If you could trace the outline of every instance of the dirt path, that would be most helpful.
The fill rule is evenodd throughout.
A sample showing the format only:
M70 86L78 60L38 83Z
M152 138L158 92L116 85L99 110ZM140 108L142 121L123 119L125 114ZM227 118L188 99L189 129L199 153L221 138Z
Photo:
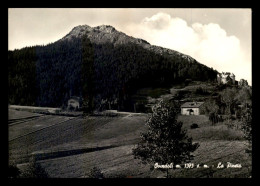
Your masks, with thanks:
M143 113L139 113L129 112L123 112L115 110L107 110L104 112L108 113L112 113L120 115L120 116L129 117L137 116L144 115Z

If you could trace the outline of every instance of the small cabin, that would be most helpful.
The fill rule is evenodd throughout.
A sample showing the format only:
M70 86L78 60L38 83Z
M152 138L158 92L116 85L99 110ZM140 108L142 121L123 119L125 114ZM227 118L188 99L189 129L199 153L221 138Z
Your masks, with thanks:
M200 108L203 104L205 102L186 102L182 105L181 106L181 114L184 115L200 115Z
M77 110L81 108L81 101L79 97L73 96L68 100L68 110Z

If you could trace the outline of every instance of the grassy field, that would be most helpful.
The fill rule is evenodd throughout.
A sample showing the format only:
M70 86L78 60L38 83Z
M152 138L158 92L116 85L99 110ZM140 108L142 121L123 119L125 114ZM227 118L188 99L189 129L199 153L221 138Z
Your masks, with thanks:
M150 165L143 165L140 160L134 159L132 152L132 148L140 141L140 133L146 130L145 122L147 118L147 114L124 114L116 117L100 116L94 116L85 118L48 115L41 115L33 120L14 125L9 126L9 158L10 162L17 164L22 171L25 168L31 156L34 155L43 168L44 167L50 176L61 178L88 177L91 169L95 166L100 168L105 177L142 177L162 177L166 175L158 170L150 170ZM193 138L194 142L198 142L200 146L194 153L195 157L193 163L202 165L206 164L212 168L208 169L202 168L196 169L190 169L170 170L171 177L206 177L210 175L212 177L248 177L251 169L251 160L245 152L246 144L240 132L235 130L226 128L222 123L212 127L206 116L201 116L179 116L178 120L183 122L183 128L187 130L189 136ZM217 169L216 167L219 162L225 163L230 162L235 164L241 163L243 167L239 169L231 168ZM190 125L194 122L198 124L200 128L194 129L190 129ZM14 113L18 115L22 113Z

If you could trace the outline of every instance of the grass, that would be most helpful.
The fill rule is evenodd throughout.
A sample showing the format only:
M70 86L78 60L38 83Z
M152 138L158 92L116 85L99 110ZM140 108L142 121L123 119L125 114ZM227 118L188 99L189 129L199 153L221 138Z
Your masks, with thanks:
M10 160L14 160L18 163L23 163L27 161L31 153L39 151L40 153L49 152L62 151L97 147L116 145L129 144L136 143L139 139L139 135L145 125L146 115L141 115L132 117L128 115L124 117L116 117L94 116L86 118L74 118L70 120L63 116L53 116L49 115L45 117L41 117L31 122L26 122L20 125L10 126L9 129L9 136L11 136L13 140L9 142L9 156ZM41 123L52 127L50 127L35 131L34 125L41 125ZM20 138L16 138L17 136L21 136ZM58 123L63 122L62 125Z
M188 135L194 139L192 140L244 140L243 136L243 132L240 130L230 128L229 129L225 123L217 123L216 125L212 126L210 121L209 121L207 116L203 115L193 116L180 115L177 120L183 122L183 128L187 130ZM192 124L194 123L198 124L199 128L195 129L190 129L190 125Z
M195 123L199 125L199 127L201 127L209 124L209 120L207 116L203 115L189 115L191 116L183 115L179 115L178 117L178 121L181 121L183 123L183 127L186 129L188 129L192 123Z
M17 110L13 109L9 109L8 112L8 120L16 120L28 118L39 116L41 116L41 114L29 112L27 111L20 111L18 112Z
M158 177L162 177L166 174L158 170L150 171L150 165L143 165L140 160L133 158L132 149L140 139L140 133L146 130L145 122L147 118L147 114L133 115L126 115L118 117L92 116L85 118L78 117L67 121L65 116L55 116L49 115L45 117L41 116L33 121L9 127L9 131L11 135L21 135L31 130L34 125L47 123L51 125L59 122L65 120L62 124L58 124L9 142L9 159L17 163L19 168L26 167L30 154L33 153L41 159L37 161L48 173L50 177L66 178L87 177L93 167L99 167L105 177L150 177L154 178ZM179 116L178 120L183 122L183 128L187 130L188 135L192 137L194 142L198 142L200 146L194 153L195 158L191 161L197 164L217 165L218 162L223 162L242 163L242 169L219 169L213 168L213 177L248 177L248 172L251 168L251 160L245 152L246 147L246 143L243 139L240 131L228 128L222 122L213 127L206 116L201 115L199 116ZM169 172L174 177L207 177L208 170L202 169L182 169ZM196 129L190 129L191 123L197 123L200 127Z
M244 140L242 131L228 128L226 125L217 125L215 126L206 126L204 127L191 130L188 131L188 135L194 139L192 140L225 140L229 141L236 140Z
M162 95L167 94L171 93L170 92L169 88L143 88L139 90L138 90L136 94L138 96L143 97L141 96L147 97L149 96L153 98L158 98Z
M101 170L105 177L156 177L166 175L158 170L150 171L150 165L141 164L140 160L134 158L131 152L133 145L125 145L113 148L70 156L63 157L56 159L47 159L38 162L43 166L51 177L65 178L76 177L88 177L89 173L93 167L100 167ZM248 171L251 166L249 157L244 153L245 145L243 141L231 141L233 142L218 140L213 140L208 142L206 141L200 142L200 146L194 154L195 158L192 162L196 164L200 164L202 167L205 163L209 166L214 165L213 172L214 170L214 177L233 177L237 176L244 177L248 177ZM174 177L206 177L206 170L202 168L200 169L191 169L189 170L185 169L170 171L170 174ZM220 161L226 165L227 162L238 163L242 163L242 169L216 169L216 166Z
M12 126L9 126L8 133L9 131L9 140L15 139L21 135L27 134L32 132L35 131L40 130L49 126L55 124L71 119L70 117L58 116L44 115L35 119L22 123L17 124Z
M211 169L198 168L200 169L195 168L191 169L184 169L172 171L171 172L172 177L181 177L203 178L207 177L207 173L211 170L213 173L212 177L219 178L245 177L249 177L249 172L251 169L251 161L248 155L243 151L246 147L246 143L243 141L237 141L215 140L208 141L201 141L200 146L194 153L195 157L192 161L195 165L200 164L201 167L205 164L208 165ZM234 164L241 164L243 168L237 169L227 168L227 162L231 162ZM221 169L217 169L217 166L220 161L223 165L224 163L225 168Z

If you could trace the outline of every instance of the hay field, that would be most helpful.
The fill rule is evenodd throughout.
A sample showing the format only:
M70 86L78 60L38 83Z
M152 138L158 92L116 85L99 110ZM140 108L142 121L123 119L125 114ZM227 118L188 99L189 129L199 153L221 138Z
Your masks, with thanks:
M133 157L132 152L132 148L140 141L140 133L146 130L145 122L147 118L147 114L125 114L114 117L102 116L93 116L88 118L47 115L43 115L31 121L24 122L20 124L9 126L9 158L10 162L15 162L21 170L24 168L33 154L37 160L46 170L51 177L62 178L84 178L89 177L89 172L94 166L100 168L105 177L141 178L148 177L155 178L160 177L164 177L166 174L158 170L150 170L150 165L145 165ZM183 126L187 131L189 136L193 137L194 142L198 142L200 146L194 153L195 158L192 163L202 165L207 164L211 169L201 168L170 170L171 177L197 177L201 178L206 177L248 177L251 169L251 160L245 152L246 147L246 143L238 132L228 129L221 125L211 126L206 116L179 116L179 120L183 122ZM229 162L242 164L242 168L231 168L217 169L216 167L219 162L225 163ZM188 127L194 122L198 124L200 128L194 129ZM223 138L223 133L230 138Z

